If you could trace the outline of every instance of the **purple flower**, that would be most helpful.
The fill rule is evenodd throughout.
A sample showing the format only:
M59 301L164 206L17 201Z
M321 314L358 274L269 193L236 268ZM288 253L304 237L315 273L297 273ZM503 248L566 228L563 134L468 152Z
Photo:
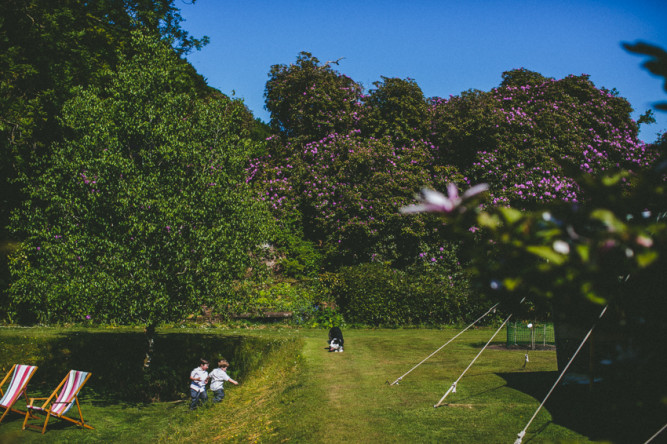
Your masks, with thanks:
M447 184L448 197L439 192L424 188L418 198L422 203L401 208L400 212L404 214L410 213L427 212L438 212L451 213L456 209L466 200L477 194L484 192L489 188L487 184L480 184L472 187L459 196L457 186L452 183Z

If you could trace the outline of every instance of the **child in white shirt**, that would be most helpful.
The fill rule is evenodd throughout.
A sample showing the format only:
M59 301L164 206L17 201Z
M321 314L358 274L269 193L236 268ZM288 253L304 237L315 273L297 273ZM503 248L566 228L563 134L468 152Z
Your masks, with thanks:
M225 396L224 389L223 385L224 381L228 381L235 385L238 385L238 382L229 377L226 372L229 365L227 361L223 359L218 362L219 367L213 370L210 374L211 385L210 386L211 390L215 393L215 397L213 402L218 402L222 401Z
M191 382L190 387L191 397L190 410L194 410L198 405L200 400L204 404L207 400L206 385L208 381L209 375L207 371L209 365L208 361L201 359L200 362L200 366L192 370L190 377Z

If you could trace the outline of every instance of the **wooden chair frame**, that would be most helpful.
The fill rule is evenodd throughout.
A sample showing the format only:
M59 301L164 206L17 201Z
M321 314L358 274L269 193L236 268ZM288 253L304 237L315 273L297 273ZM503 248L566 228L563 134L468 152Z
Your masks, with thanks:
M78 398L78 394L92 374L73 370L72 369L48 398L30 398L22 429L31 428L39 430L40 426L28 424L28 419L38 417L34 414L41 413L46 415L43 426L41 426L41 432L44 434L50 418L52 416L71 422L83 428L94 429L93 427L85 423L80 406ZM76 376L77 373L85 373L84 380L76 386L66 399L60 400L60 392L63 387L70 378ZM74 402L76 404L79 416L79 420L65 416ZM54 404L68 404L62 413L53 412ZM34 406L34 401L45 400L41 407Z
M14 393L15 395L11 399L5 400L6 404L0 405L0 408L6 409L0 417L0 423L10 411L23 415L28 413L12 407L23 394L28 404L27 385L37 369L37 366L33 366L20 364L14 364L8 373L0 383L0 399L4 398L6 394ZM27 367L25 372L19 377L22 379L16 379L17 373L22 367ZM2 388L9 379L10 381L9 385L5 393Z

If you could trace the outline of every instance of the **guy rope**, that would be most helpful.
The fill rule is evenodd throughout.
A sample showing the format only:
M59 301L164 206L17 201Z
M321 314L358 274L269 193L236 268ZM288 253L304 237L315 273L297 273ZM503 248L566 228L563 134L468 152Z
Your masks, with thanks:
M448 395L452 392L456 393L456 388L457 384L468 370L474 363L477 359L488 346L495 337L502 329L512 316L510 314L489 340L467 367L455 382L451 385L449 389L438 402L438 403L434 405L434 409L440 406Z
M592 333L596 326L598 321L602 318L607 309L606 305L599 315L598 318L586 335L569 361L549 391L544 399L535 412L522 431L517 434L517 438L513 444L521 444L522 440L526 433L526 431L541 409L551 394L562 378L577 355Z
M486 316L490 313L495 310L499 303L497 303L481 316L452 338L412 368L407 372L395 380L390 386L397 384L407 375L433 356L463 333L469 329Z

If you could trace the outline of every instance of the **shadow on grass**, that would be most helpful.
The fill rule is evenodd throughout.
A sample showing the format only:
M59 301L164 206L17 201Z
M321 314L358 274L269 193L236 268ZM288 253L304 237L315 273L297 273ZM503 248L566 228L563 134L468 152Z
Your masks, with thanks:
M29 363L39 366L38 370L31 382L32 392L49 395L70 369L84 370L93 373L81 395L94 403L133 403L151 401L173 401L183 399L188 392L190 371L199 364L199 358L208 359L214 369L218 359L223 357L232 363L229 373L235 379L242 380L247 373L258 365L270 342L263 339L244 336L226 336L206 334L182 333L157 334L155 338L154 353L149 371L143 368L146 346L145 334L138 332L64 332L52 336L27 339L20 335L3 335L4 350L0 355L3 363Z
M644 442L664 424L664 406L649 406L638 401L627 386L619 388L619 384L601 383L592 384L561 384L555 388L544 407L552 415L552 422L581 434L594 441L603 440L617 443L629 443ZM541 403L558 377L558 371L530 372L498 373L507 382L507 386L527 394ZM537 433L540 429L534 428L528 433Z
M496 391L504 387L506 387L506 384L502 384L497 386L480 391L473 393L468 396L464 397L466 398L457 399L455 403L453 404L460 404L466 401L470 400L475 399L480 396L486 394Z

